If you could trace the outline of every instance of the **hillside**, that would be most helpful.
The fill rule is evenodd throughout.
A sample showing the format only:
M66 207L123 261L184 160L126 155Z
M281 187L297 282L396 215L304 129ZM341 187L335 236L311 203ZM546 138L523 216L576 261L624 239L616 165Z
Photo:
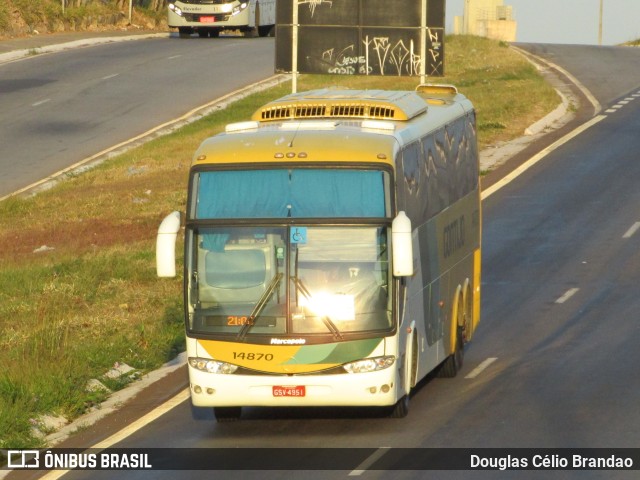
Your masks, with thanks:
M0 39L50 33L88 30L93 31L132 28L153 29L166 30L166 0L133 0L132 19L129 23L129 0L1 0L0 5ZM63 1L65 6L63 12Z

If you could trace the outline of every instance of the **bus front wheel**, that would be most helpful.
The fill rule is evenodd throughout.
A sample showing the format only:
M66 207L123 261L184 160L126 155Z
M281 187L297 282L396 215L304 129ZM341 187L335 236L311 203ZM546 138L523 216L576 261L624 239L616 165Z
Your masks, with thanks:
M409 411L410 398L408 393L406 394L393 406L390 415L391 418L403 418L407 416Z
M239 420L241 415L241 407L214 407L214 415L218 423L226 422L230 422Z
M264 25L258 27L258 33L260 37L265 37L272 36L272 33L275 27L271 25Z

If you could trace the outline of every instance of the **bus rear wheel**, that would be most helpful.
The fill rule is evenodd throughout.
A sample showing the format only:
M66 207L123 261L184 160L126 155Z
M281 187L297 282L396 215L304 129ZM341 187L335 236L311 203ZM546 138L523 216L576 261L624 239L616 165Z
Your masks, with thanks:
M443 363L440 366L437 372L437 376L441 378L454 378L461 369L463 365L464 352L463 347L463 327L458 326L457 330L455 348L453 353L447 357Z
M214 415L218 423L238 421L241 415L241 407L214 407Z

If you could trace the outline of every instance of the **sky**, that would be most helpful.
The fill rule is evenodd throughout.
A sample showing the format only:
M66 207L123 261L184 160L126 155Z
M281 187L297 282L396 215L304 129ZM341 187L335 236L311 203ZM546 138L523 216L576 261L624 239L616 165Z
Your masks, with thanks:
M513 6L514 18L517 22L517 41L535 43L591 44L598 45L598 39L600 0L504 0L504 4ZM615 45L640 38L640 0L603 0L603 45ZM446 0L446 33L453 33L453 16L462 15L464 0Z

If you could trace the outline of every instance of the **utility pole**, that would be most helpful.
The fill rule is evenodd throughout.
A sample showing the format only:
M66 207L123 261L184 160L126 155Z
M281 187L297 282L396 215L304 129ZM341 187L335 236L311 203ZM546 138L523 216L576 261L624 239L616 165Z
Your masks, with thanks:
M299 0L293 0L292 25L292 93L297 93L298 73L298 53L299 31Z
M603 1L605 0L600 0L599 17L599 22L598 41L598 45L602 45L603 22Z
M427 23L427 0L422 0L421 11L421 36L420 43L421 41L420 54L421 58L420 67L420 83L422 84L426 83L426 72L427 54L428 56L426 45L428 32Z
M62 13L64 16L65 12L65 0L61 0L62 6Z

